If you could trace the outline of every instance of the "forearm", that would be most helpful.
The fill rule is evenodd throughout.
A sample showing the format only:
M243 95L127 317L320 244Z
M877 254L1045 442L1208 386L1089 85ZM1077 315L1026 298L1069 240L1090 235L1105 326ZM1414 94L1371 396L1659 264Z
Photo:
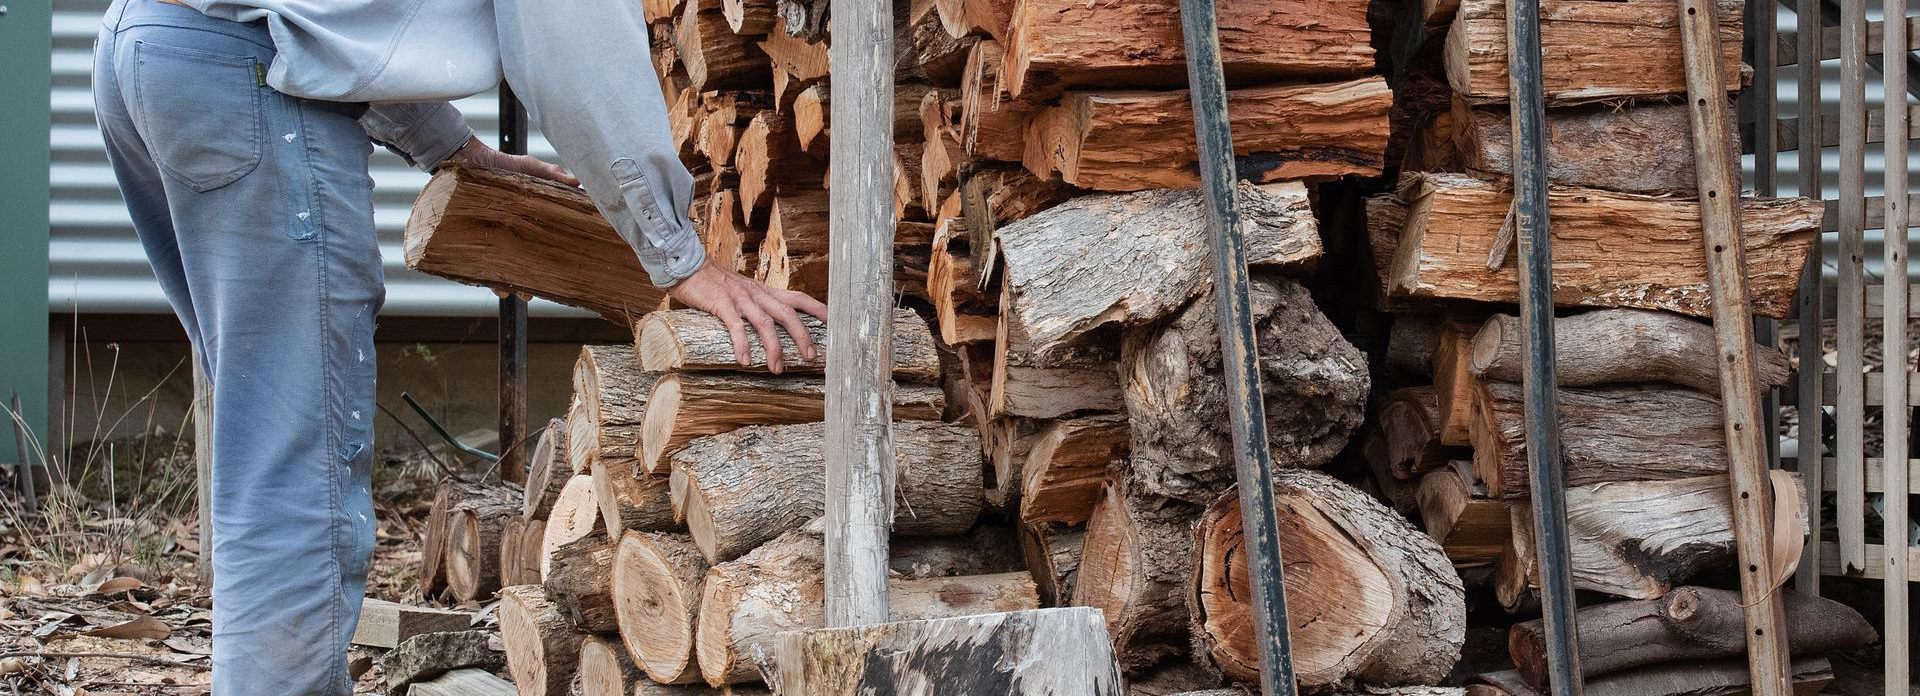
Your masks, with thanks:
M473 136L473 132L457 109L447 102L374 103L360 120L361 125L371 138L404 157L412 165L429 171L463 147Z

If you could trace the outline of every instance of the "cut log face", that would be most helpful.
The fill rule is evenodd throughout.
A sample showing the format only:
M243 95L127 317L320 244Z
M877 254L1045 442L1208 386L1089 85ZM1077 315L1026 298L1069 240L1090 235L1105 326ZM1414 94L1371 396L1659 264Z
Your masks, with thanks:
M1088 520L1073 595L1073 605L1101 608L1118 658L1127 671L1134 672L1186 651L1190 639L1188 607L1183 595L1193 570L1194 556L1190 524L1199 507L1143 492L1122 477L1107 487Z
M1554 323L1556 350L1556 377L1558 385L1575 387L1623 383L1668 382L1712 394L1720 390L1715 340L1712 325L1661 312L1622 309L1593 311L1557 319ZM1470 370L1483 378L1514 383L1521 381L1524 353L1519 317L1500 314L1488 319L1472 340ZM1788 375L1788 359L1782 350L1757 344L1752 348L1757 364L1756 380L1761 388L1784 386Z
M551 570L552 555L561 547L603 529L598 505L594 495L592 475L579 475L571 478L558 497L544 529L540 555L540 576L543 580Z
M520 561L520 548L525 535L526 519L514 517L507 520L501 532L496 553L501 586L532 583L538 578L528 578L522 572Z
M1191 232L1204 226L1203 201L1195 190L1154 190L1127 194L1084 196L991 231L1004 261L1004 278L1012 303L1003 307L1036 354L1044 355L1105 323L1139 324L1157 319L1197 296L1207 287L1207 249ZM1309 268L1323 251L1304 186L1293 182L1260 186L1242 184L1239 188L1248 264L1293 269Z
M748 37L734 33L724 15L717 6L705 12L701 2L687 2L675 26L674 43L678 56L685 67L691 90L702 91L733 87L747 87L764 84L769 76L767 56L754 48Z
M1691 140L1687 106L1676 104L1595 105L1554 110L1548 113L1547 172L1551 184L1587 187L1630 193L1698 195L1692 148L1676 146ZM1510 114L1502 108L1473 108L1462 98L1444 119L1451 138L1452 152L1441 160L1425 163L1431 169L1469 172L1489 179L1512 176L1512 148ZM1728 148L1730 159L1739 148Z
M509 670L520 696L565 696L577 668L580 636L568 622L563 612L549 599L539 585L520 585L503 588L500 593L501 599L497 612Z
M701 371L722 370L764 372L766 361L757 333L749 331L747 365L742 365L734 359L729 333L721 320L703 311L687 309L652 313L641 319L635 329L637 353L642 367L650 371ZM894 373L897 378L931 383L939 377L939 361L927 323L909 309L896 311L892 341ZM815 346L822 349L816 360L804 360L784 328L776 327L785 359L785 370L796 373L818 373L824 370L826 331L825 322L804 313L801 317Z
M1417 505L1429 535L1439 542L1456 567L1488 567L1496 562L1507 545L1510 534L1510 515L1504 502L1485 496L1483 487L1474 486L1470 466L1464 462L1456 462L1451 465L1428 472L1421 477L1417 491Z
M450 479L438 485L428 513L426 529L423 537L419 575L423 594L431 596L445 589L447 584L447 568L445 562L452 537L452 519L457 511L494 500L500 493L497 489L480 484Z
M582 640L578 658L577 680L579 696L629 696L628 686L641 678L640 673L619 647L598 636L588 636Z
M1067 183L1090 190L1121 191L1198 186L1196 141L1193 135L1191 103L1187 91L1071 93L1061 96L1060 105L1031 116L1018 143L1025 143L1021 161L1033 172L1044 176L1056 173ZM1239 177L1258 182L1339 177L1345 175L1378 176L1383 170L1392 93L1383 78L1377 76L1340 83L1251 87L1228 92L1228 104Z
M407 268L472 285L520 292L591 311L622 325L661 306L665 299L664 289L654 286L629 245L615 231L585 194L566 186L515 173L446 162L416 198L405 229L403 251Z
M1656 481L1725 473L1728 467L1722 407L1714 397L1685 388L1654 384L1559 389L1563 476L1569 487L1612 481ZM1479 381L1472 427L1475 472L1495 498L1527 497L1529 486L1522 388L1515 383Z
M567 440L569 426L565 419L556 418L550 420L542 432L530 457L529 473L525 485L521 512L523 519L544 519L550 511L554 500L573 473L569 456L570 450Z
M1380 685L1429 684L1441 680L1459 659L1466 628L1464 588L1439 545L1369 496L1322 473L1298 470L1274 471L1281 557L1292 560L1285 571L1294 672L1302 687L1317 687L1351 680ZM1232 679L1257 680L1259 667L1239 498L1231 491L1214 502L1196 524L1198 561L1191 598L1197 647Z
M673 478L685 482L683 508L693 539L710 562L730 560L779 535L825 513L823 424L754 426L696 440L673 457ZM980 510L980 478L983 464L977 434L970 428L946 424L908 421L893 424L893 444L896 467L894 534L908 535L958 534L971 527Z
M786 376L690 372L666 375L657 382L647 404L641 457L649 474L665 476L668 457L699 436L715 435L752 425L778 425L817 422L824 420L824 379L816 376ZM944 406L944 395L939 388L926 385L896 384L891 397L893 418L907 420L938 420Z
M1623 97L1644 97L1687 93L1678 16L1658 0L1629 0L1625 2L1599 2L1588 0L1550 0L1541 3L1539 32L1542 52L1543 87L1548 104L1569 104ZM1509 96L1508 55L1504 3L1500 0L1461 0L1444 47L1448 81L1455 91L1477 102L1505 102ZM1720 0L1719 7L1722 84L1730 92L1741 88L1742 9L1739 0Z
M1555 188L1548 194L1554 214L1552 251L1556 268L1554 298L1559 306L1603 306L1666 310L1696 316L1711 315L1697 202L1577 188ZM1396 247L1389 286L1393 295L1512 303L1518 300L1517 272L1511 263L1494 272L1486 268L1492 244L1511 204L1511 194L1490 183L1455 174L1419 174L1403 179L1403 195L1410 203L1406 227ZM1795 198L1743 198L1740 216L1753 310L1764 317L1784 318L1798 285L1804 259L1817 237L1823 210L1818 202Z
M1390 392L1378 415L1379 428L1384 435L1389 468L1394 478L1413 479L1428 471L1445 466L1462 453L1442 444L1441 417L1435 387L1407 387ZM1462 430L1465 430L1466 418L1462 418ZM1471 406L1470 398L1462 406Z
M573 379L575 406L569 413L568 458L574 475L587 474L595 461L616 465L634 460L643 422L646 400L660 373L642 370L631 345L589 345L584 347L574 366Z
M520 538L516 555L519 566L515 576L522 581L514 584L539 584L544 552L546 520L528 520Z
M1121 367L1130 425L1134 476L1152 492L1198 504L1208 503L1235 480L1224 384L1221 374L1216 309L1209 293L1188 306L1170 322L1127 334ZM1315 468L1324 465L1344 448L1350 435L1362 424L1370 380L1365 359L1316 308L1306 288L1291 280L1263 275L1252 278L1251 297L1272 460L1279 467Z
M1015 96L1044 97L1046 92L1081 85L1148 87L1184 86L1186 61L1177 2L1165 0L1089 4L1078 0L1024 0L1018 3L1008 22L1005 88ZM1292 3L1266 0L1223 4L1218 11L1220 58L1229 86L1271 81L1276 77L1354 75L1373 69L1375 63L1365 5L1344 3Z
M1120 696L1125 692L1101 631L1100 617L1086 609L1064 608L890 623L819 631L797 631L780 634L772 647L772 662L780 693L845 696L904 692L930 684L967 684L974 693L1006 694L1010 696Z
M669 483L665 475L647 475L640 472L637 463L631 461L621 464L595 463L592 467L593 493L603 526L610 538L619 538L626 530L663 531L677 529L679 525L668 497Z
M1054 522L1076 524L1086 521L1104 489L1108 468L1112 463L1125 461L1130 449L1130 437L1126 417L1116 413L1053 421L1038 433L1021 472L1023 480L1019 518L1026 523Z
M708 566L688 535L632 532L623 536L614 559L612 585L620 636L632 660L656 683L692 683L701 680L692 656L694 633L702 586Z
M456 511L450 521L450 536L446 562L447 584L452 595L461 601L473 600L490 595L502 585L498 549L507 520L516 516L518 511L517 502L502 496L487 503Z

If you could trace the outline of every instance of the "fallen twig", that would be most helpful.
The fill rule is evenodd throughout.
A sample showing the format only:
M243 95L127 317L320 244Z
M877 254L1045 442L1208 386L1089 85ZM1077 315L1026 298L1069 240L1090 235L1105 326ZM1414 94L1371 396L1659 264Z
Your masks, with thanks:
M187 667L206 670L207 666L152 655L98 652L12 652L10 653L0 653L0 659L16 657L25 658L37 658L49 660L81 658L121 659L168 666Z

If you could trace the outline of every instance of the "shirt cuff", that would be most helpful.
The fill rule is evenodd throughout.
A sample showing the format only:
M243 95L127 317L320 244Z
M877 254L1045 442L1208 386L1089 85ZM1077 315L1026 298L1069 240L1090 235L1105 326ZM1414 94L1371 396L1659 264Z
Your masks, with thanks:
M636 249L637 255L655 285L661 287L672 287L693 274L706 262L707 255L698 237L689 229L683 228L681 233L661 247Z
M446 102L403 102L372 104L361 122L370 137L400 154L416 167L429 171L454 154L473 137L473 131L457 108Z

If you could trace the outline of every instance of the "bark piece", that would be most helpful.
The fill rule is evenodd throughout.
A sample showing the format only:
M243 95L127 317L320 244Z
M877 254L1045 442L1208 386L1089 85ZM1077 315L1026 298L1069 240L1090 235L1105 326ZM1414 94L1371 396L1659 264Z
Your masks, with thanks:
M700 681L692 650L702 585L708 565L686 534L629 532L621 539L614 562L612 585L620 635L630 657L657 683L692 683Z
M1124 462L1130 450L1130 436L1126 417L1119 414L1103 414L1055 421L1038 432L1021 473L1022 480L1020 520L1027 523L1055 522L1069 524L1085 522L1102 495L1109 466L1116 462Z
M524 490L521 514L523 519L544 519L550 511L554 500L573 473L567 439L569 428L566 419L556 418L550 420L539 436L529 460L529 470Z
M672 458L676 489L685 491L683 506L692 536L709 562L727 561L824 513L824 427L818 424L755 426L697 440ZM980 509L979 481L982 464L977 436L970 428L939 423L901 422L893 424L893 447L897 470L894 533L906 535L956 534L970 528Z
M1209 294L1191 304L1169 322L1128 333L1121 368L1130 421L1134 474L1152 492L1202 505L1234 482L1229 426L1220 363L1215 307ZM1315 307L1307 290L1294 281L1265 275L1253 278L1251 297L1272 460L1279 467L1315 468L1325 464L1344 448L1350 435L1362 424L1370 379L1364 358Z
M1057 173L1063 181L1082 188L1104 191L1130 191L1167 187L1199 186L1191 101L1186 91L1161 92L1069 92L1061 97L1060 105L1022 119L1026 129L1017 143L1025 143L1021 161L1042 177ZM1375 76L1340 83L1267 85L1229 91L1227 96L1239 177L1257 182L1333 178L1346 175L1377 176L1383 171L1392 93L1383 78Z
M1598 2L1590 0L1550 0L1541 3L1539 24L1542 53L1543 90L1549 104L1576 103L1623 97L1644 97L1687 93L1678 16L1656 0L1628 0L1624 2ZM1448 81L1455 91L1476 102L1506 102L1509 86L1505 4L1500 0L1461 0L1445 41L1444 53ZM1719 7L1722 83L1727 91L1737 91L1742 84L1741 41L1741 3L1737 0L1720 0Z
M1088 609L1065 608L887 623L860 627L784 633L772 644L772 661L780 693L840 696L881 693L900 693L929 684L967 684L978 693L1007 694L1011 696L1120 696L1124 691L1100 630L1100 617Z
M1728 465L1721 405L1714 397L1689 389L1660 385L1622 385L1602 387L1563 388L1558 391L1563 475L1567 485L1576 486L1612 481L1657 481L1726 473ZM1529 496L1522 387L1508 382L1480 381L1476 395L1472 429L1474 470L1492 497L1513 498Z
M1043 355L1105 323L1141 324L1164 316L1200 294L1208 284L1207 246L1192 230L1203 229L1203 202L1196 190L1157 190L1081 197L992 231L1004 261L1004 278L1011 302L1002 305L1036 353ZM1293 269L1310 268L1323 250L1304 187L1296 182L1258 186L1243 183L1239 188L1248 264Z
M619 237L586 195L573 188L519 174L455 163L442 164L416 199L403 234L403 256L409 269L472 285L524 293L588 310L620 324L660 307L665 300L664 289L654 286L626 241Z
M504 654L489 647L490 631L463 630L429 633L415 636L399 644L380 658L385 683L391 692L400 693L406 685L433 679L452 670L466 668L494 670L505 666Z
M668 457L699 436L715 435L752 425L779 425L817 422L824 419L824 379L807 375L785 376L707 372L685 372L666 375L657 382L647 403L641 459L651 475L666 475ZM940 388L924 385L896 384L891 399L893 418L905 420L938 420L945 401Z
M748 332L748 366L742 366L734 360L728 331L720 320L701 310L659 311L642 318L636 326L636 350L643 368L656 371L685 370L726 370L760 372L765 370L765 352L756 333ZM894 372L897 378L931 383L939 375L939 364L927 323L909 310L896 311L892 341ZM816 360L804 360L783 328L777 328L787 370L796 373L818 373L824 369L824 349ZM825 323L808 315L801 315L815 346L822 349L827 345Z
M567 694L577 666L580 637L559 607L547 598L539 585L520 585L503 588L500 593L501 600L497 610L500 621L500 631L506 654L507 666L520 696L563 696Z
M596 536L588 536L561 546L553 556L550 569L542 583L548 598L566 613L571 624L585 632L606 633L617 630L616 613L611 592L611 577L616 544Z
M1698 316L1710 314L1697 202L1579 188L1555 188L1548 194L1554 213L1555 304L1657 309ZM1397 244L1390 274L1390 290L1393 295L1513 303L1518 299L1517 271L1511 263L1494 272L1485 266L1497 232L1510 206L1511 194L1490 183L1455 174L1419 174L1404 178L1402 196L1411 202L1406 227ZM1766 317L1783 318L1791 302L1806 254L1817 237L1822 211L1817 202L1796 198L1746 198L1741 202L1742 237L1755 312Z
M1122 477L1105 488L1087 523L1072 598L1073 605L1102 609L1117 658L1125 671L1135 672L1188 650L1190 613L1184 596L1195 559L1191 523L1200 507L1154 495Z
M1557 384L1564 387L1594 386L1615 383L1669 382L1712 394L1721 390L1712 325L1665 313L1640 310L1618 309L1593 311L1558 319L1554 322ZM1482 378L1508 382L1520 382L1524 354L1519 317L1501 314L1490 318L1472 339L1470 368ZM1752 348L1758 365L1757 380L1761 389L1785 385L1789 362L1781 350L1758 344Z
M1282 558L1314 560L1289 565L1285 577L1296 678L1303 687L1318 687L1350 680L1379 685L1415 685L1437 683L1458 661L1465 637L1466 618L1463 585L1438 545L1370 497L1322 473L1298 470L1274 471ZM1257 641L1253 632L1239 497L1229 492L1210 505L1197 524L1198 563L1192 596L1197 648L1233 679L1258 679Z
M646 400L659 376L658 372L642 370L631 345L584 345L573 371L575 406L569 413L568 456L573 475L589 474L592 463L598 461L616 465L634 460L643 422Z

